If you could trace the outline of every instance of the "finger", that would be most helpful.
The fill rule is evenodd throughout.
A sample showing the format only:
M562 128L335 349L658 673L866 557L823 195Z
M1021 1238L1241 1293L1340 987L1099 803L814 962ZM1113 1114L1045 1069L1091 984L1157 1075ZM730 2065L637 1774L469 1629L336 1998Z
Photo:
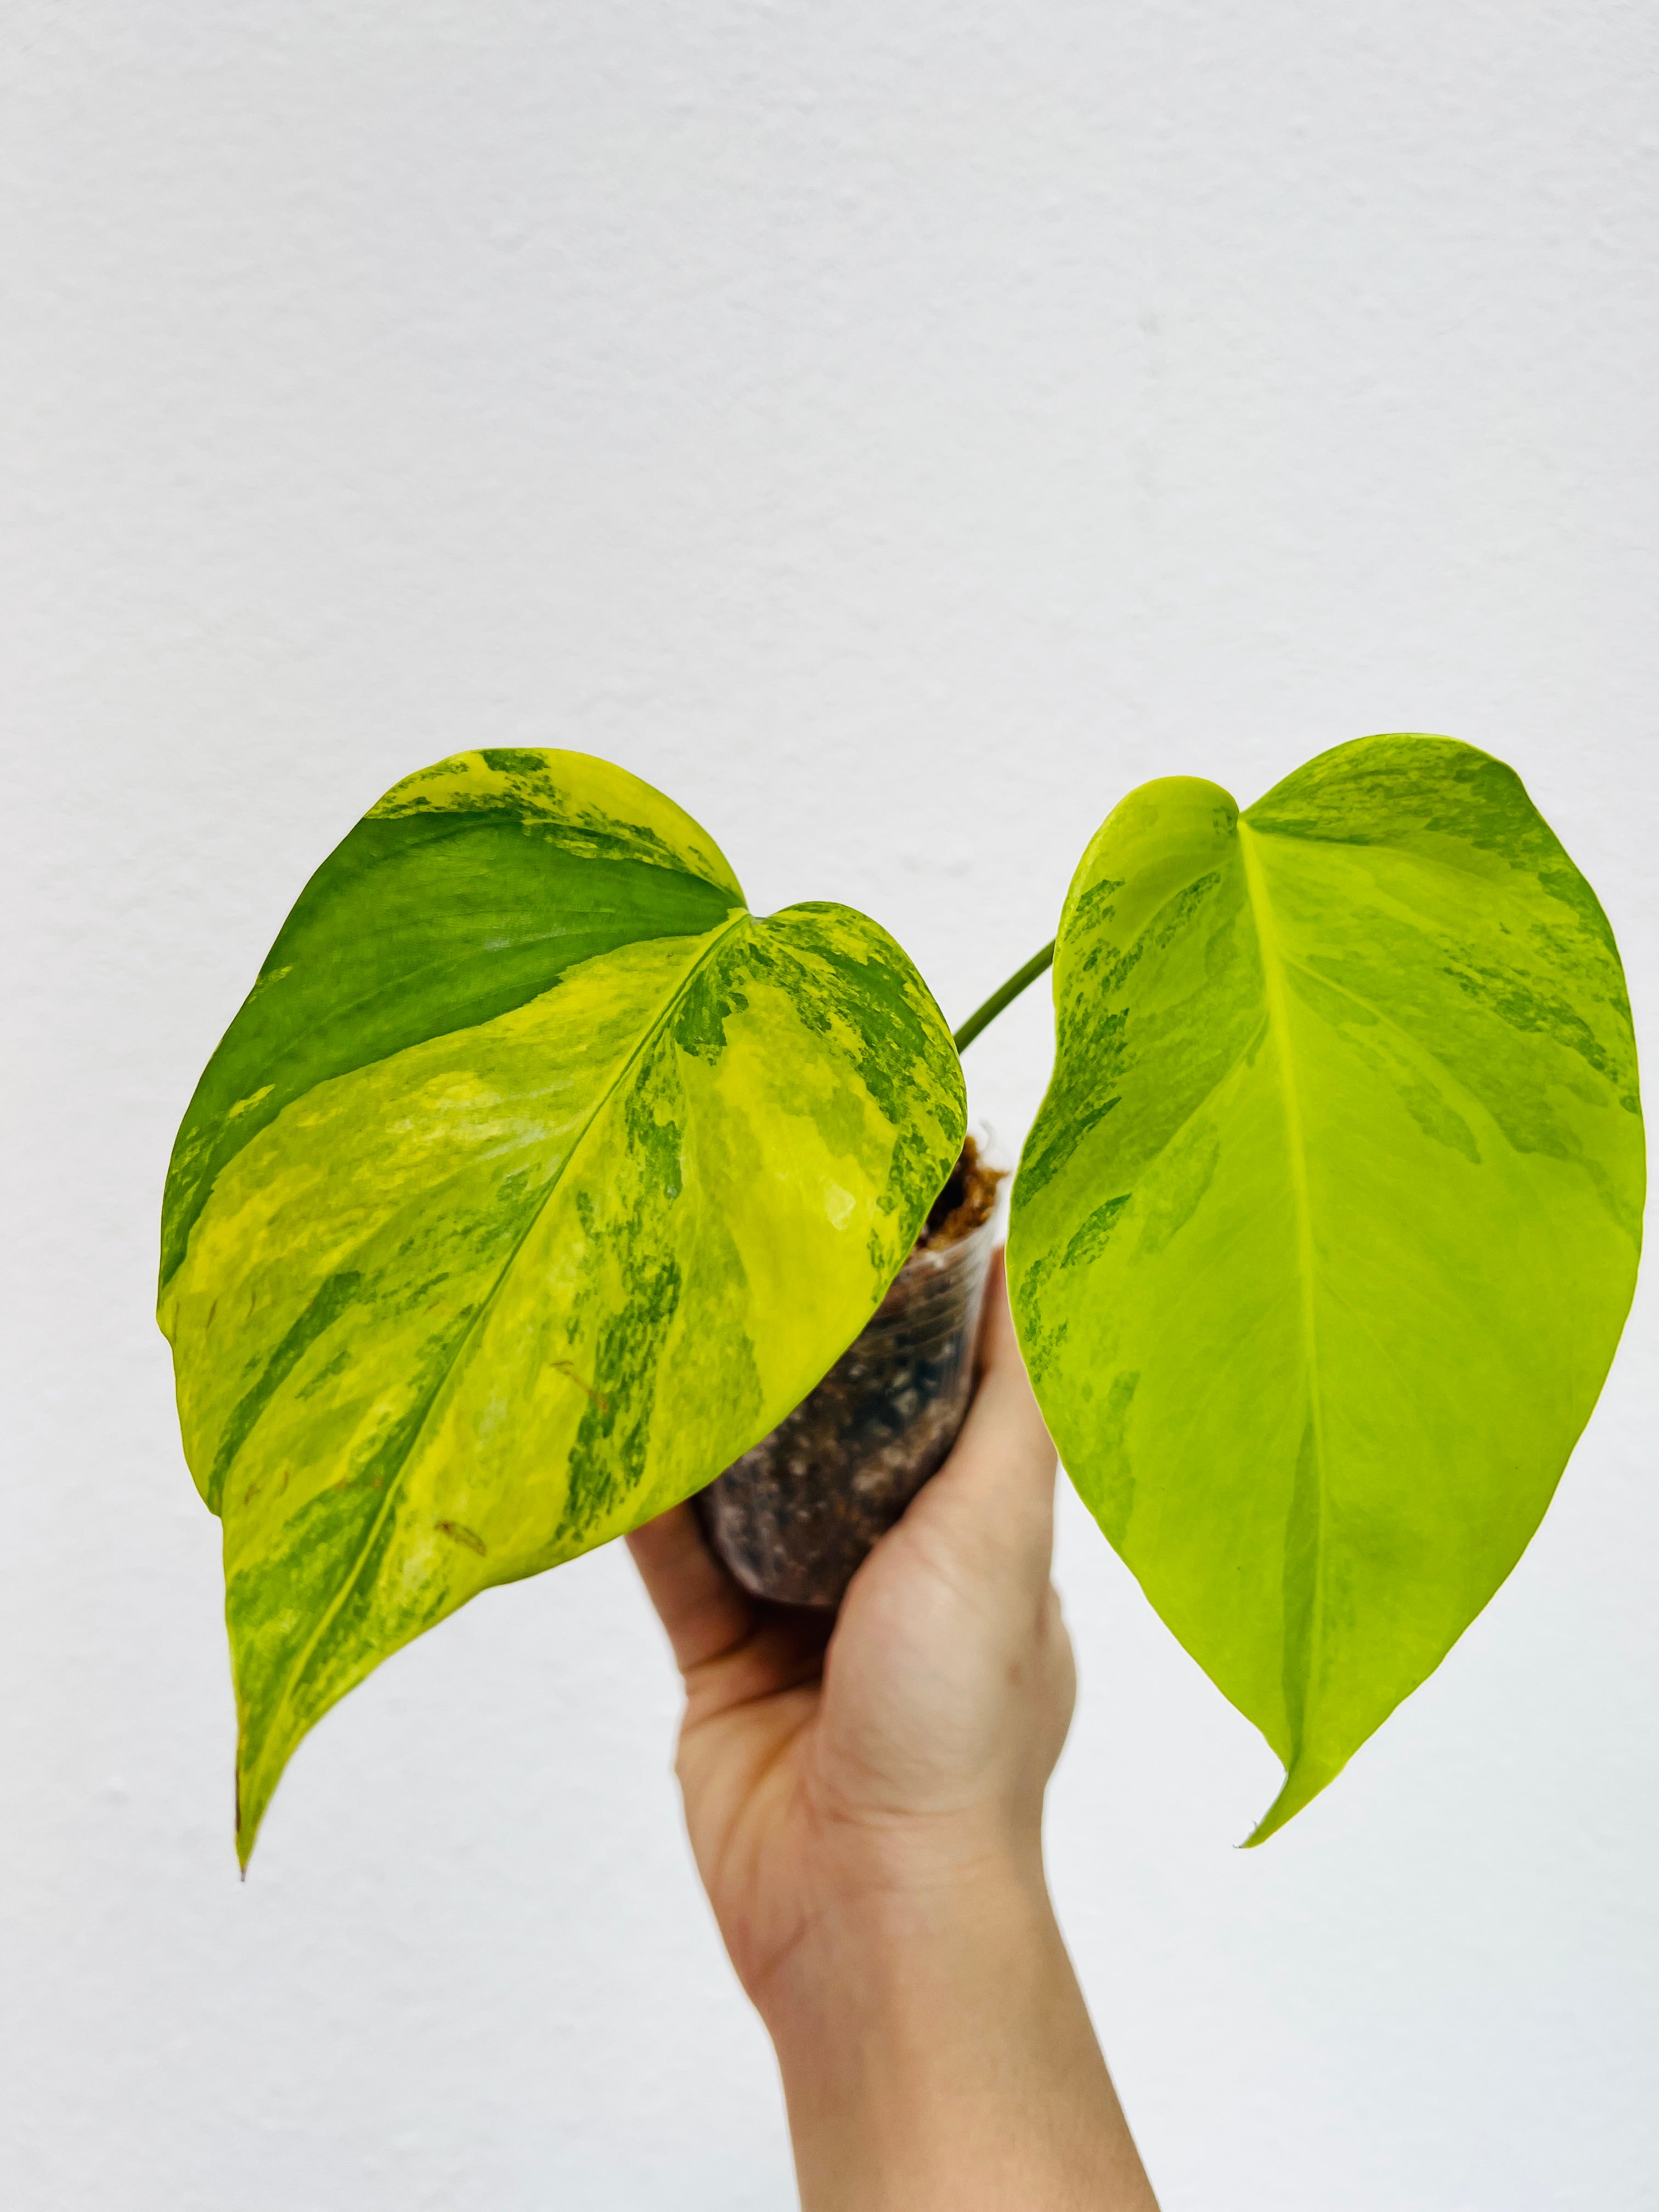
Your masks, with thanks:
M980 1347L980 1382L961 1440L976 1450L987 1431L995 1431L1000 1459L1006 1455L1008 1477L1028 1491L1040 1492L1051 1488L1057 1456L1030 1382L1016 1334L1008 1297L1005 1254L1000 1249L994 1258L987 1287Z
M999 1377L1005 1382L1017 1381L1029 1396L1030 1386L1013 1322L1007 1286L1006 1248L999 1248L993 1255L988 1272L981 1319L979 1349L979 1364L981 1378Z
M753 1606L706 1544L691 1505L684 1503L628 1535L626 1540L649 1597L665 1628L677 1664L685 1675L744 1642L753 1625Z
M958 1440L938 1476L924 1488L913 1510L948 1516L954 1533L965 1543L973 1531L985 1546L1046 1575L1052 1544L1055 1450L1031 1390L1013 1328L1000 1253L987 1288L980 1384Z

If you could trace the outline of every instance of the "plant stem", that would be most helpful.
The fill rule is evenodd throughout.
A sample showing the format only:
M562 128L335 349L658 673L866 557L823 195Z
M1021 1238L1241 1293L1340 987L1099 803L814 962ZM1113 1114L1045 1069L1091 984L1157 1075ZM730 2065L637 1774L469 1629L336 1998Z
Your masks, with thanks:
M989 1023L1053 963L1055 946L1053 940L1004 982L967 1020L954 1034L954 1043L960 1054Z

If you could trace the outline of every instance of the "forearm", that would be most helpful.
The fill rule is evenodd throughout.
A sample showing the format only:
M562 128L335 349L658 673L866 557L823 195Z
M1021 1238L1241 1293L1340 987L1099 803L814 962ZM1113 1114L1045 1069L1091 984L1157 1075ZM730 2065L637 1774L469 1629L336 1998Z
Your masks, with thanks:
M938 1891L908 1892L853 1911L826 1913L762 2002L783 2073L804 2212L1156 2212L1154 2202L1120 2108L1040 1876L1010 1868L958 1879Z

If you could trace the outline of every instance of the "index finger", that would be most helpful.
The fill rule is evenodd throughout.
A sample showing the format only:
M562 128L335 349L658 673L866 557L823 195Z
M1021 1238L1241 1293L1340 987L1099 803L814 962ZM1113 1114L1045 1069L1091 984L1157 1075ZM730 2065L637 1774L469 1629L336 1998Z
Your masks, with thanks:
M754 1620L753 1604L709 1549L691 1505L684 1502L629 1534L625 1540L647 1591L665 1631L676 1663L684 1675L738 1646L751 1631Z

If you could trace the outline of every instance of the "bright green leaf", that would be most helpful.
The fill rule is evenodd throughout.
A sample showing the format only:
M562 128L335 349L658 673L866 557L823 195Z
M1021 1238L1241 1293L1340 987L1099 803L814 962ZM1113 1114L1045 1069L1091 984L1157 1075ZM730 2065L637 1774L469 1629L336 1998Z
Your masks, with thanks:
M959 1066L939 1010L897 945L861 915L820 903L755 918L713 842L661 794L609 764L567 752L461 755L401 782L344 841L309 883L193 1097L175 1149L164 1212L161 1324L173 1345L182 1433L198 1487L223 1522L227 1610L239 1711L238 1844L244 1863L280 1771L305 1732L380 1661L485 1588L554 1565L637 1525L702 1486L793 1408L859 1330L902 1261L961 1144L965 1116Z
M1633 1292L1645 1178L1634 1042L1617 947L1597 900L1504 765L1448 738L1385 735L1341 747L1308 763L1244 813L1215 785L1182 778L1147 784L1116 808L1085 854L1064 909L1054 975L1059 1040L1054 1081L1024 1150L1013 1197L1010 1274L1020 1337L1043 1410L1077 1487L1170 1627L1285 1761L1286 1783L1252 1840L1261 1840L1308 1802L1440 1659L1506 1577L1538 1523L1605 1377Z

